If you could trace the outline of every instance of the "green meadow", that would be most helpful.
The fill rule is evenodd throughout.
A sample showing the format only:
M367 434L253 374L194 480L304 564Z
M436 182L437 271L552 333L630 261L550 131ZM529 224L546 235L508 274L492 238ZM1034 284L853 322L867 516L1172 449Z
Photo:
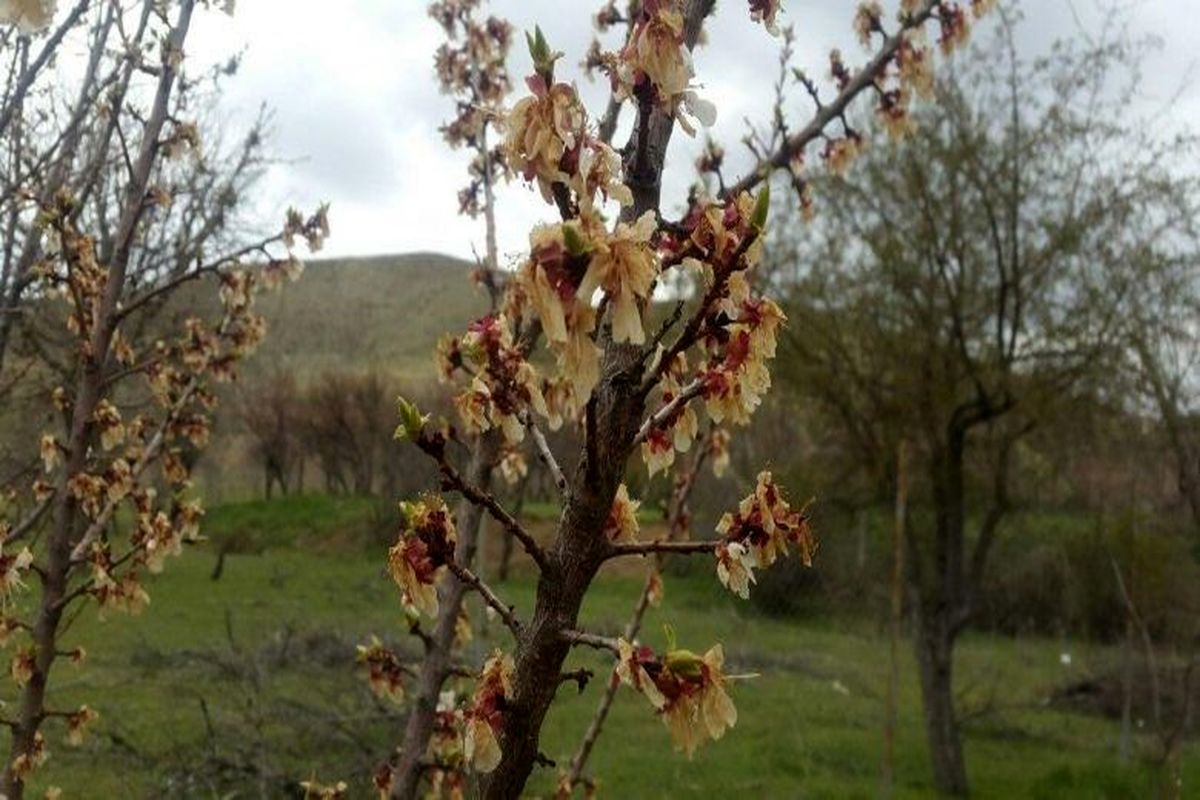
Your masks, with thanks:
M405 710L374 699L354 661L356 645L374 634L415 656L417 643L405 635L397 591L383 572L385 541L376 531L381 512L372 501L304 497L215 507L208 520L210 543L190 548L147 585L153 602L141 616L100 619L92 606L82 612L64 637L63 647L84 646L89 654L82 668L59 662L50 706L65 709L86 702L102 714L82 747L69 748L54 720L46 726L50 757L33 787L61 786L65 797L289 797L304 778L349 782L352 797L371 797L369 774L399 738ZM667 575L664 605L648 614L644 639L662 645L668 620L682 645L698 651L723 642L730 672L758 675L732 688L740 719L732 733L688 758L673 751L666 729L641 697L623 690L590 765L603 797L875 797L879 794L888 653L884 632L872 621L811 613L798 620L761 616L722 590L706 568ZM1117 759L1118 723L1048 703L1055 689L1117 663L1117 650L1075 641L973 635L962 644L956 670L970 775L977 798L1149 797L1161 789L1150 737L1142 730L1128 764ZM933 794L912 655L904 641L896 751L897 797L927 797ZM542 748L547 757L565 765L585 730L608 674L604 655L577 650L567 666L594 668L597 677L582 694L566 683L545 727ZM639 566L626 566L599 579L584 608L583 626L616 634L641 590ZM534 588L531 573L521 563L500 590L522 613L530 610ZM493 622L468 645L468 657L506 646L507 630ZM1190 742L1184 754L1183 788L1200 783L1200 750ZM552 793L556 769L542 767L529 787L531 795ZM236 541L214 580L218 548L233 537Z

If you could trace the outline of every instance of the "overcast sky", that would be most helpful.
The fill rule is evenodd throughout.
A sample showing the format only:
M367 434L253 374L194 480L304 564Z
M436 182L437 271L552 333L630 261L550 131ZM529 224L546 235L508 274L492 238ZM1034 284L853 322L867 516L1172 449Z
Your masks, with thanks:
M456 192L465 181L466 154L448 150L437 129L452 109L452 101L439 93L431 63L442 32L425 14L425 0L239 0L236 15L201 14L188 50L199 61L219 59L245 48L242 69L221 100L230 135L264 102L275 112L274 153L285 162L271 168L262 186L261 213L274 221L290 203L307 209L322 200L332 203L333 236L326 247L330 255L437 251L467 257L483 243L482 225L457 214ZM735 173L746 117L760 123L769 107L778 43L748 18L745 1L723 0L709 28L711 45L696 54L696 68L703 95L718 105L718 123L711 133L730 150ZM1200 20L1195 0L1146 0L1129 4L1133 33L1160 35L1163 47L1147 62L1145 104L1152 109L1181 91L1174 113L1175 121L1200 120L1200 98L1195 61L1200 54ZM491 11L510 20L518 30L541 24L553 46L567 53L558 76L577 81L590 109L603 109L606 87L588 83L576 67L591 39L590 18L599 0L493 0ZM784 21L795 24L798 42L797 65L823 75L830 47L839 46L853 64L865 57L849 29L855 0L784 0ZM1055 38L1079 35L1078 16L1086 29L1096 30L1098 18L1093 0L1068 0L1026 0L1019 41L1029 56L1042 52ZM530 225L552 215L539 199L518 182L502 190L499 211L501 255L515 257L524 246ZM681 202L698 142L677 135L673 141L664 200L667 206ZM509 66L515 78L528 73L529 59L522 42L513 51ZM808 110L797 97L794 117ZM893 10L898 0L884 0Z

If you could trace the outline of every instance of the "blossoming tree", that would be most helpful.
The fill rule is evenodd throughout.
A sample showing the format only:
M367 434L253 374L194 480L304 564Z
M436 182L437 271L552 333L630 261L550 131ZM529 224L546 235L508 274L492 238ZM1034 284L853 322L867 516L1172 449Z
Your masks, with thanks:
M203 147L187 96L196 79L185 72L184 46L195 12L210 3L193 0L125 4L79 1L56 26L53 1L0 2L0 36L18 38L18 52L44 37L40 52L51 52L80 26L89 62L65 133L48 141L4 137L28 167L5 202L32 265L24 290L45 326L57 328L61 345L49 373L61 382L46 397L54 423L31 443L43 462L40 477L14 491L0 509L0 643L9 648L13 691L0 722L12 735L0 793L15 800L24 796L27 780L48 756L50 735L77 745L97 713L90 707L62 708L50 683L61 660L82 664L86 649L68 637L69 622L92 601L102 613L138 613L150 600L141 582L197 536L203 510L190 485L191 452L206 445L215 398L210 384L234 377L238 362L258 345L266 329L254 309L255 293L298 274L302 264L290 254L297 237L316 250L328 232L324 208L307 219L291 211L282 231L245 246L218 250L231 205L229 196L217 190L191 220L205 220L202 237L171 213L175 198L203 168ZM194 282L214 286L220 301L212 314L190 316L178 330L157 313L179 289ZM36 110L9 96L17 120ZM173 243L166 256L158 247L164 239ZM37 71L19 73L32 83Z
M863 135L848 124L846 112L857 96L869 94L889 132L905 134L908 104L929 90L933 56L922 31L936 22L940 46L948 53L966 40L971 11L981 15L991 3L903 0L892 23L879 2L860 3L853 23L872 57L855 71L835 51L829 62L835 93L824 99L814 81L795 74L817 106L809 121L793 132L778 113L770 147L746 175L711 192L694 192L681 219L666 219L661 211L662 172L675 124L689 134L711 123L716 110L699 95L690 55L714 6L712 0L645 0L622 11L609 2L596 18L603 30L623 24L626 37L613 52L594 46L586 61L610 79L613 95L602 119L591 117L575 87L555 75L558 58L539 29L527 36L535 71L525 79L528 92L505 115L504 163L538 192L558 217L531 230L528 256L511 276L495 309L439 348L443 374L459 380L458 424L433 420L402 399L398 434L436 462L443 489L496 521L520 543L539 572L535 607L518 611L479 575L471 563L474 519L457 523L440 494L402 504L403 523L387 565L414 620L434 616L438 632L454 629L464 591L475 591L512 634L512 651L498 651L483 665L467 702L433 707L434 693L457 670L415 622L430 654L440 666L436 687L421 683L417 711L431 720L423 740L410 726L398 757L381 768L375 782L386 796L414 797L422 775L438 793L460 787L467 769L478 773L484 797L517 797L541 756L538 747L541 725L562 681L581 679L563 667L574 647L591 647L612 653L616 680L642 694L687 754L737 722L720 644L699 652L672 645L660 653L628 637L610 638L579 629L577 613L600 566L613 559L687 554L711 557L717 578L738 596L748 596L755 574L794 550L807 561L816 547L805 512L792 506L770 474L763 472L737 509L722 518L713 538L642 541L624 477L629 460L639 454L652 477L679 466L678 452L723 447L731 429L746 424L770 386L769 366L784 314L752 281L768 219L770 177L781 169L807 200L804 161L811 144L823 142L822 156L832 169L843 169L863 145ZM529 446L551 475L561 496L561 515L552 540L538 541L483 484L497 456L487 463L481 436L508 448ZM690 275L696 290L659 324L647 325L654 289L672 272ZM401 694L407 668L377 641L363 651L377 689ZM566 424L577 426L582 444L572 458L551 450L544 431ZM776 0L749 0L749 19L777 35L780 4ZM619 152L610 145L617 115L626 104L636 112L629 140ZM477 6L476 0L445 0L435 6L443 15ZM540 370L531 355L541 345L553 358L553 367ZM569 796L583 772L575 767L562 780L561 793ZM709 419L701 445L701 415Z

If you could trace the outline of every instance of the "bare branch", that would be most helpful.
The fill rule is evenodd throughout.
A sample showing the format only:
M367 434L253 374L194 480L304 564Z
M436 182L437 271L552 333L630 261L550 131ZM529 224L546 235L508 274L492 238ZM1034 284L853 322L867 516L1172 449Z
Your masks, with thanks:
M664 541L642 542L623 544L615 544L610 547L606 556L608 559L627 556L643 556L653 554L669 554L684 555L711 554L723 543L719 539L708 541Z
M468 568L453 561L448 564L448 568L461 582L475 590L491 608L493 608L512 632L514 636L520 636L522 625L515 615L514 607L506 603L478 576Z
M646 440L655 430L669 423L692 400L701 395L704 389L703 380L697 379L687 385L681 392L654 414L645 420L634 439L633 444L636 445Z
M550 472L555 484L561 495L565 497L570 491L569 484L554 455L543 433L538 427L531 414L527 411L521 415L522 421L534 440L540 459Z
M570 629L566 629L561 632L561 638L573 646L584 646L602 650L607 650L615 654L619 654L618 640L614 638Z

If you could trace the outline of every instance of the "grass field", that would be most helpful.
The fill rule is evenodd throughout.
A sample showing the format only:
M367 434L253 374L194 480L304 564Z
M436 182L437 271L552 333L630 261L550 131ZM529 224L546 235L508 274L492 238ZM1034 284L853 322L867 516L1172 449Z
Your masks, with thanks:
M383 573L383 551L372 552L362 537L376 512L371 502L310 497L213 509L208 527L215 540L249 530L264 552L228 556L220 580L211 580L216 555L208 546L191 549L149 586L153 604L142 617L99 620L89 608L69 631L63 646L85 645L90 655L84 667L57 666L51 705L64 709L86 701L102 715L83 748L66 748L56 722L46 723L51 756L34 787L61 786L65 797L287 797L306 776L350 781L353 797L368 796L368 773L398 739L403 710L375 702L353 665L354 645L374 633L412 651L402 632L397 591ZM624 691L592 761L605 798L639 798L751 796L772 798L875 797L878 789L887 646L873 624L852 618L796 622L756 616L721 590L705 570L684 578L668 577L665 606L649 614L646 639L662 645L662 622L670 620L684 645L698 650L723 641L733 670L761 674L733 689L740 722L726 738L701 750L692 762L671 750L668 733L641 698ZM1106 720L1049 708L1044 702L1053 688L1115 660L1112 650L1076 642L971 636L962 645L957 666L961 704L968 712L966 747L970 776L978 797L1154 797L1158 773L1140 757L1126 766L1116 759L1117 725ZM932 794L912 659L905 644L897 753L898 797L926 797ZM569 759L601 692L599 679L581 696L565 685L545 727L542 750L553 759ZM615 633L641 588L637 574L604 575L588 599L584 625ZM521 569L501 590L523 612L531 608L532 577ZM1190 742L1184 759L1184 792L1200 782L1200 750ZM506 644L504 629L494 626L469 646L477 655ZM605 676L605 659L594 653L575 653L569 666L590 666ZM541 770L529 790L545 794L553 785L553 770Z

